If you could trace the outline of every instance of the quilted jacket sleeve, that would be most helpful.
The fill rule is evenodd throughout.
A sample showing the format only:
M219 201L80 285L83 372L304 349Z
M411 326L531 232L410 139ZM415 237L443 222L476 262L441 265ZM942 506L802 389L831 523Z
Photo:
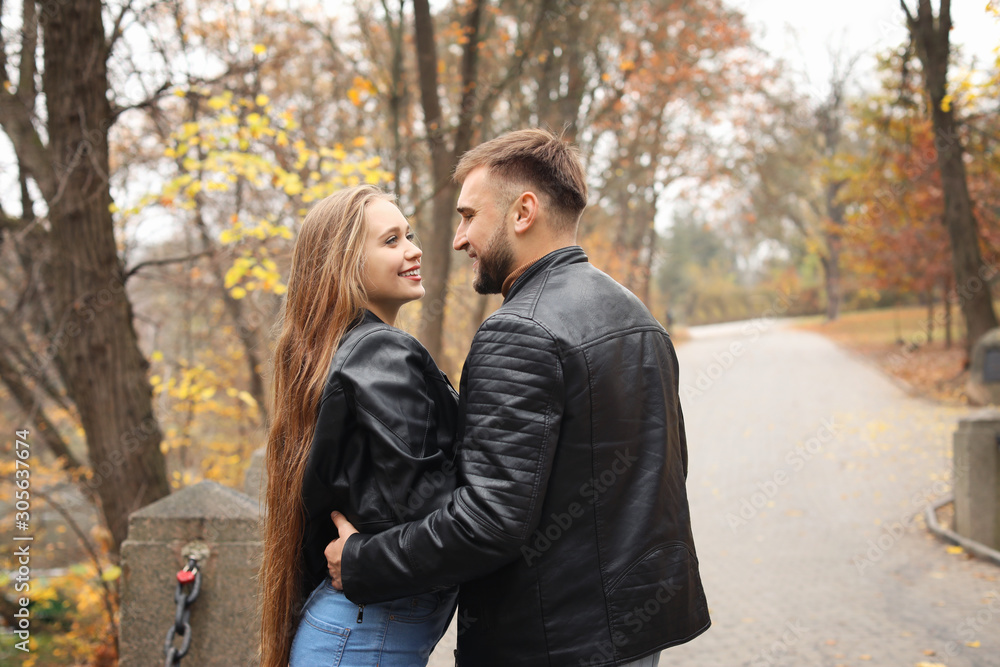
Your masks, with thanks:
M488 319L476 334L464 370L462 404L466 414L458 456L460 485L446 505L418 522L404 524L375 535L352 535L344 547L342 570L345 596L357 603L379 602L455 584L482 576L519 557L520 547L536 529L558 438L564 400L562 367L556 341L538 324L518 316L500 314Z

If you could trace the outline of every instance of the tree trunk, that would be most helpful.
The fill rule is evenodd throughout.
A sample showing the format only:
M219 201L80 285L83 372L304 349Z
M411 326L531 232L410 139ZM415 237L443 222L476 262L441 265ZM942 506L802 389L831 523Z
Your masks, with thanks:
M826 189L826 211L829 218L828 228L824 232L827 255L826 259L823 263L825 271L825 289L827 297L827 310L826 315L827 321L834 321L839 317L839 313L842 302L842 282L840 262L841 246L841 231L846 225L844 217L846 207L844 203L838 201L839 190L846 184L846 180L830 182ZM839 136L839 123L834 136L828 137L828 141L833 140Z
M838 235L827 233L826 237L827 255L820 257L824 272L824 287L827 298L826 321L834 321L838 318L842 300L841 279L841 274L839 261L840 255L840 240Z
M447 365L443 357L443 330L452 248L453 228L456 223L455 203L459 189L451 177L456 158L470 147L472 132L472 120L476 97L475 84L478 58L479 28L484 0L477 0L469 12L466 28L467 41L464 48L462 64L463 88L460 117L454 146L449 148L446 138L445 123L438 91L438 59L433 21L428 0L414 0L414 26L424 123L431 156L434 191L430 224L421 233L423 250L427 253L427 260L421 269L426 292L422 308L418 336L431 355L442 365Z
M949 34L951 27L950 0L942 0L939 16L935 20L929 0L919 0L917 15L915 19L901 0L907 19L910 33L923 69L924 86L930 101L937 153L937 162L941 178L945 204L944 217L951 241L954 275L962 298L960 303L967 330L966 348L968 352L980 337L998 324L989 287L979 274L983 267L978 241L978 232L969 194L963 157L963 149L952 110L942 110L942 102L946 94L948 61L950 53Z
M106 47L100 0L67 0L55 11L42 13L44 60L43 83L47 108L49 151L59 189L47 196L51 228L48 259L43 268L47 297L51 307L53 335L49 349L82 421L94 476L87 484L96 490L115 553L126 536L128 514L170 493L160 444L162 437L152 406L152 392L147 376L148 363L139 350L131 305L124 288L123 267L117 253L110 207L108 144L107 137L112 121L107 95Z
M926 291L927 309L927 325L926 327L927 343L933 343L934 329L934 293L933 286Z
M944 291L943 306L945 310L945 340L946 348L950 349L953 343L952 322L952 312L950 296L951 287L949 279L944 286Z

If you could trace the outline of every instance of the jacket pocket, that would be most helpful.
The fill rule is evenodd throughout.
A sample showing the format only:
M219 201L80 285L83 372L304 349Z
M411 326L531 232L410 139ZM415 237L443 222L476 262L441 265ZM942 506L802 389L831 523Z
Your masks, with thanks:
M610 586L608 599L613 636L617 638L615 644L623 655L630 655L633 648L646 648L681 642L703 628L708 620L707 607L700 579L697 560L683 542L673 541L655 547L630 565Z

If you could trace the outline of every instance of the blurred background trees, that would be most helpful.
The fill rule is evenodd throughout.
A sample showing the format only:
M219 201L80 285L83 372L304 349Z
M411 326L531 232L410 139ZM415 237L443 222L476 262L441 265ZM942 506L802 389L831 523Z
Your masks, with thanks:
M467 262L451 250L457 191L450 172L464 150L504 132L527 126L546 126L581 146L592 191L579 239L593 263L637 294L668 327L760 317L780 298L786 313L838 318L844 310L898 303L926 306L928 335L938 323L948 341L993 325L990 288L1000 248L1000 182L997 63L974 69L948 41L948 2L903 4L898 17L911 36L877 55L833 54L833 74L820 91L805 91L783 63L757 46L742 12L723 0L453 0L361 0L317 6L211 0L64 0L53 3L0 3L2 26L0 120L4 191L0 199L0 404L6 424L31 430L36 456L33 483L60 512L38 526L52 565L88 563L74 575L93 585L53 583L51 600L85 593L94 619L54 647L68 655L113 655L116 563L129 512L183 485L209 478L238 487L251 453L263 443L266 425L269 352L297 227L312 203L338 188L366 181L393 191L423 244L425 299L403 311L403 325L420 338L451 377L457 377L474 330L501 300L472 293ZM856 72L863 65L877 74L862 86ZM983 20L997 20L992 3Z

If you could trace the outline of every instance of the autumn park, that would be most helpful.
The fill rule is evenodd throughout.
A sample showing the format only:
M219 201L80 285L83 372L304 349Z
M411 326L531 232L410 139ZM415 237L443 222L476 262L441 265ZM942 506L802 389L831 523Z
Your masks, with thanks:
M143 560L155 507L196 488L257 512L270 415L272 360L295 241L307 211L331 193L366 182L390 192L417 235L425 297L401 309L397 325L417 338L457 388L473 335L504 298L472 291L472 261L452 248L461 185L451 178L458 158L475 146L514 129L546 127L580 148L590 194L577 239L591 263L631 291L669 332L676 347L690 464L687 479L694 533L713 626L704 636L662 654L668 665L981 667L1000 664L1000 454L958 447L1000 422L988 406L1000 397L1000 3L900 0L880 4L884 38L866 50L826 43L822 74L805 79L798 61L762 42L756 0L344 0L312 3L264 0L0 0L0 454L0 663L25 666L162 664L173 635L175 574L188 561L188 539L168 539L159 571ZM232 630L210 611L224 574L225 549L204 537L202 599L191 602L186 665L248 664L201 656ZM984 59L962 40L969 22L988 27L993 44ZM222 590L254 586L255 546ZM429 664L451 665L454 623ZM150 635L151 655L128 658L139 635Z

